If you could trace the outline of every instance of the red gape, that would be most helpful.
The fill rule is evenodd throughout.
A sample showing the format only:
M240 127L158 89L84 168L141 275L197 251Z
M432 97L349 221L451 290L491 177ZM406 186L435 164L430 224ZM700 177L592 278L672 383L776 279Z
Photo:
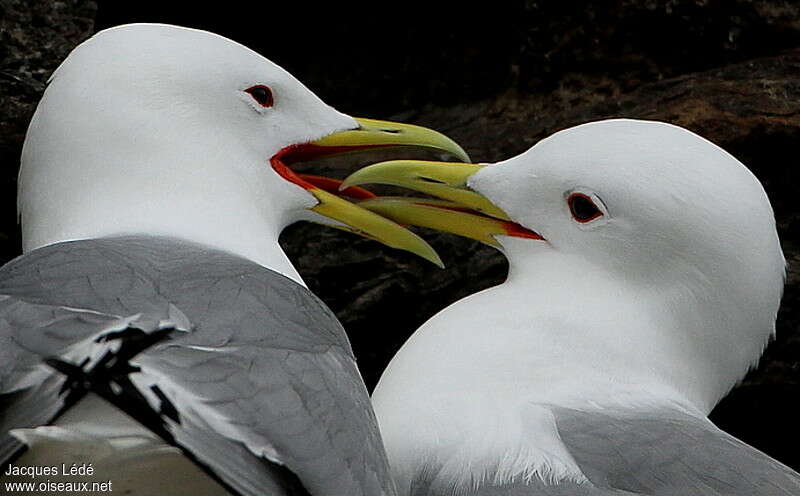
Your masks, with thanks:
M294 184L298 185L307 190L317 188L341 197L345 197L356 200L363 200L373 198L376 196L366 189L356 186L349 187L342 191L338 189L342 182L341 180L314 175L306 174L298 174L293 171L283 163L283 157L290 154L293 156L302 154L302 149L307 146L317 148L323 148L310 145L294 145L283 149L270 159L270 163L272 167L281 177Z

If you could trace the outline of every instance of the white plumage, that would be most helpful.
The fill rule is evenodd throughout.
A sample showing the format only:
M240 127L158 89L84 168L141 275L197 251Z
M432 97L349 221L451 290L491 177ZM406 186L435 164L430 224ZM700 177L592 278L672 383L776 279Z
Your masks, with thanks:
M545 240L498 236L510 264L507 282L456 302L423 324L394 357L372 396L400 494L408 494L424 480L434 494L462 493L472 487L542 480L549 484L569 481L588 483L586 472L563 441L557 423L564 408L588 413L674 411L705 422L705 416L758 359L772 334L782 291L785 266L769 201L757 179L729 153L685 129L664 123L632 120L612 120L586 124L556 133L519 156L482 168L467 178L467 187L491 200L515 222L540 234ZM571 210L570 199L575 193L591 200L599 216L582 223ZM599 453L625 453L626 445L594 446ZM436 164L426 170L436 179Z

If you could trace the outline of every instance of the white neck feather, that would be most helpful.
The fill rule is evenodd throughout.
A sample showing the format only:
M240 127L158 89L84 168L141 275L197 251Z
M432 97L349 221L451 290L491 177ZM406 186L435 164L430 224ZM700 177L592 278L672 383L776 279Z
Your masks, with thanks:
M402 494L433 458L443 467L436 482L444 487L468 488L478 480L515 480L537 476L544 480L561 479L581 480L583 476L558 438L548 404L583 409L600 407L669 406L703 417L753 362L753 354L732 373L730 363L714 361L707 355L710 342L716 342L722 356L736 347L713 320L717 313L703 314L690 287L633 288L577 258L561 254L543 243L523 257L512 256L508 282L459 301L432 318L413 335L391 362L373 395L375 409L393 469ZM503 240L506 250L532 249L530 240Z

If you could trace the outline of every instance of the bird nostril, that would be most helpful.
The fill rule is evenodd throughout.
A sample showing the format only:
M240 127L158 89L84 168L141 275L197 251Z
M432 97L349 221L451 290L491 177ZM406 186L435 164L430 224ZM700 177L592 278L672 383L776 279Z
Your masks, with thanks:
M447 184L446 182L436 179L428 177L422 176L418 176L418 179L424 182L432 183L437 184Z

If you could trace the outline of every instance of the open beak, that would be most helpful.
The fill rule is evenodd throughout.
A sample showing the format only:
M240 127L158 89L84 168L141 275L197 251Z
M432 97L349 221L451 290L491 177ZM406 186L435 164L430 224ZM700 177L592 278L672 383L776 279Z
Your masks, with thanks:
M470 189L466 183L470 177L486 165L412 160L394 160L370 165L355 172L343 181L339 188L346 190L364 184L383 184L403 187L441 198L443 200L402 197L380 197L365 199L358 203L361 207L403 224L425 227L456 234L478 240L492 246L500 247L494 236L500 235L543 240L541 235L512 221L507 214L485 197Z
M348 198L359 202L375 197L369 191L358 187L345 187L338 180L317 176L296 174L287 166L297 162L362 150L396 147L412 147L428 149L446 154L462 160L469 160L468 155L459 145L442 134L420 126L367 119L355 119L360 127L335 133L309 143L289 146L278 152L270 161L274 170L286 180L304 188L319 201L311 210L336 222L329 225L379 241L391 247L410 251L443 268L443 263L433 248L420 237L393 221L349 201Z

